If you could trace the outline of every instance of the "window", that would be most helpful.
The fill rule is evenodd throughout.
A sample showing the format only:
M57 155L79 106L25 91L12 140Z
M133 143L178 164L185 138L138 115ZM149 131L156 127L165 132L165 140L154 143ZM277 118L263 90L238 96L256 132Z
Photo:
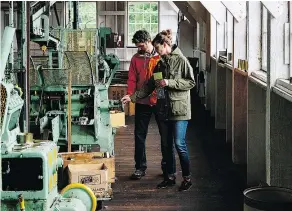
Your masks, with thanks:
M262 57L261 69L265 71L267 71L267 29L268 15L267 10L263 5L262 7L262 19L261 26L262 30L261 34L262 40L262 47L261 51L262 53L261 57Z
M149 32L152 38L158 33L158 2L128 2L128 45L133 45L132 42L132 38L134 34L137 30L145 29Z
M96 16L96 2L81 2L80 0L79 5L79 27L80 29L91 28L97 28L97 26L96 21L97 23Z
M227 52L227 62L232 65L233 53L233 42L234 42L233 38L233 34L234 28L233 30L234 24L234 19L231 13L227 10L227 31L225 35L226 36Z
M217 54L217 23L214 17L210 14L211 30L211 55L209 55L216 58Z
M206 39L205 32L206 26L205 22L201 22L203 23L199 24L199 27L197 27L199 30L199 46L200 50L205 51L206 49L205 50L206 44Z
M4 15L4 27L9 26L9 12L5 12Z
M4 11L4 22L2 24L5 26L3 27L9 26L9 11ZM14 27L17 27L17 12L14 12L13 15L13 21Z

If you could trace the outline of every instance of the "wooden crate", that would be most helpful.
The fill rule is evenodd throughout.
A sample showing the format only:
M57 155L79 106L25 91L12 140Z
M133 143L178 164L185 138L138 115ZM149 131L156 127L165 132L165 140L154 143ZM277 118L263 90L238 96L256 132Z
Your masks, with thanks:
M107 166L108 170L108 173L109 183L114 183L115 181L115 158L113 157L108 158L104 158L104 153L102 152L93 152L89 153L79 152L73 152L71 153L59 153L60 156L61 154L63 161L63 169L66 169L69 163L70 164L85 164L83 163L90 164L99 164L103 163Z
M108 98L114 100L120 100L123 96L127 94L127 84L115 84L110 86L108 92ZM124 106L124 111L126 116L131 116L135 115L135 104L133 103L129 103Z
M108 98L114 100L120 100L123 96L127 94L127 84L115 84L117 85L112 85L109 87L108 94Z

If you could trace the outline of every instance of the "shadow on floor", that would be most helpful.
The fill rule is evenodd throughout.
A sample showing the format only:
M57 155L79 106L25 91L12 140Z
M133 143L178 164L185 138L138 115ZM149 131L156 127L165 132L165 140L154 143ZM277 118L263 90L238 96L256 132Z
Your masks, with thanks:
M181 173L178 157L177 160L177 185L173 188L161 190L157 190L156 186L162 179L161 175L160 163L161 159L159 133L154 118L152 118L148 133L146 144L146 151L148 166L147 175L138 181L133 181L128 178L134 169L134 141L133 137L134 125L134 117L127 118L127 127L119 129L115 138L116 172L117 180L113 187L114 196L113 200L103 203L105 210L116 210L120 211L127 210L140 211L149 210L170 211L174 210L197 211L243 211L243 199L242 192L245 187L246 175L245 177L246 167L244 166L233 165L231 157L231 146L225 143L225 131L218 131L214 129L214 121L201 105L195 96L192 106L193 119L190 121L187 136L191 165L193 186L189 191L181 193L177 191L181 181Z

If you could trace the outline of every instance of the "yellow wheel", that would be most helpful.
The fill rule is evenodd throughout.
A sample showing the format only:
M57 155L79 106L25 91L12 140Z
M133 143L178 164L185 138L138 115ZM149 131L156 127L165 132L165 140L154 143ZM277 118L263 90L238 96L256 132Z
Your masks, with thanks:
M96 211L97 205L97 201L95 196L93 192L90 188L83 184L79 183L72 183L74 184L70 184L64 188L61 192L61 195L65 198L76 198L80 200L87 206L90 211ZM89 209L88 205L91 204L91 206Z

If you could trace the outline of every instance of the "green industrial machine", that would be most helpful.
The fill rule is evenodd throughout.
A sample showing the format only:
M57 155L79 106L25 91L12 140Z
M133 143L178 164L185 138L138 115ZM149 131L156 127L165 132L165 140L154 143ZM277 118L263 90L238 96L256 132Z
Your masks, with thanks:
M89 30L60 29L55 33L49 27L49 10L55 2L32 2L28 4L20 3L22 11L21 16L21 28L16 34L20 54L18 60L21 60L17 71L21 72L25 69L19 81L11 81L10 76L15 73L15 69L7 64L15 31L14 27L6 27L4 33L1 44L0 77L0 111L1 169L1 210L8 211L30 210L37 211L95 211L100 200L109 200L104 198L97 198L87 186L78 183L68 185L59 194L58 173L63 161L57 152L64 151L105 152L106 157L114 155L114 142L115 128L111 127L110 116L110 110L123 109L119 101L108 100L108 89L115 73L119 66L119 60L114 54L106 54L106 36L112 32L109 28L104 28ZM31 56L29 61L27 45L31 41L38 43L46 53L36 56ZM30 12L30 26L26 20L28 9ZM22 87L30 88L21 90L16 84L19 82ZM30 28L30 40L25 36ZM23 124L25 133L21 132L20 124ZM13 7L9 13L13 14ZM27 131L34 131L33 135ZM30 62L30 69L27 68Z
M21 133L19 126L19 118L24 102L21 97L21 90L5 78L5 68L16 28L6 27L3 35L1 47L0 84L0 106L1 110L0 121L1 161L2 166L1 175L2 179L1 196L1 211L20 211L18 210L36 211L95 211L97 203L96 199L92 191L84 185L80 184L71 184L63 189L60 195L58 192L57 183L57 171L58 167L62 166L62 159L58 157L58 147L55 141L34 140L31 133Z
M40 139L52 139L60 146L62 151L67 151L68 142L70 141L72 146L72 151L79 151L92 152L96 151L107 152L111 155L114 155L114 142L115 128L111 127L110 116L110 110L122 109L121 102L108 99L108 89L116 71L119 67L119 60L114 54L106 54L106 36L112 32L109 28L102 28L93 30L83 30L63 29L58 31L56 37L60 37L60 44L57 58L58 64L57 68L52 68L53 56L40 56L36 58L31 58L32 65L30 82L31 86L30 91L31 95L30 110L30 126L35 131L39 131Z

